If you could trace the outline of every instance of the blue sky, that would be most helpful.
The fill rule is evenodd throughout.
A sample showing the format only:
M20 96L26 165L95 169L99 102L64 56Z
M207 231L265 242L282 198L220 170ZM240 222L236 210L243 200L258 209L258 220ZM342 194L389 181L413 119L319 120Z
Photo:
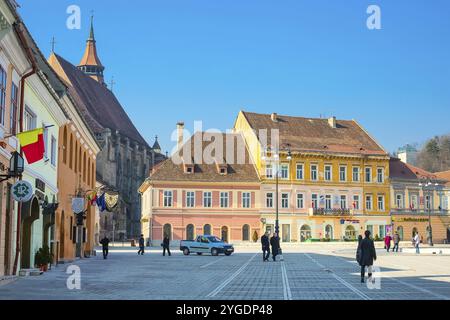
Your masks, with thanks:
M177 121L184 121L191 131L195 120L202 120L205 128L230 129L239 110L313 117L334 115L343 119L357 119L389 152L406 143L421 142L434 135L450 133L450 2L446 0L332 0L158 0L111 1L103 0L19 0L21 15L45 55L50 53L52 36L56 37L56 52L75 64L81 59L88 34L90 11L95 11L95 31L100 58L106 67L105 73L108 83L113 75L116 83L114 91L142 135L151 143L157 133L164 151L173 147L170 137ZM366 26L366 9L371 4L380 5L382 14L382 30L368 30ZM82 13L81 31L66 29L67 7L73 4L80 6Z

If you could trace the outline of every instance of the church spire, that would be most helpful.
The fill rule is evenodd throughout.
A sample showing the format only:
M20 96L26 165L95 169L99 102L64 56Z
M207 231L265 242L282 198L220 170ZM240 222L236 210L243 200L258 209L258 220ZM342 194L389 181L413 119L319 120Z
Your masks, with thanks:
M85 52L81 61L77 68L79 69L92 78L100 83L104 84L104 78L103 73L105 68L101 63L97 53L95 36L94 35L94 29L93 20L94 16L92 15L91 17L89 38L87 40Z

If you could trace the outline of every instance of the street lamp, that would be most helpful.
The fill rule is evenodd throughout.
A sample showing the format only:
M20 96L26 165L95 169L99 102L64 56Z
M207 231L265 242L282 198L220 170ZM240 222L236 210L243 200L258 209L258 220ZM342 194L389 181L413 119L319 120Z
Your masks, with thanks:
M279 177L280 169L279 171L280 157L280 151L288 153L286 159L291 162L292 158L291 148L290 144L285 144L285 147L280 149L281 150L275 150L271 155L274 160L273 161L276 165L276 169L275 173L276 179L276 194L275 198L276 206L276 213L275 228L275 232L278 236L279 234ZM270 149L266 148L265 153L262 157L262 160L265 161L267 160L267 153Z
M14 177L15 178L20 177L22 174L24 170L24 160L22 156L18 152L14 152L11 157L8 172L8 174L4 175L0 175L0 182L2 182Z
M421 187L423 191L424 197L424 206L428 212L428 236L427 234L428 243L430 246L434 246L432 234L431 217L431 212L433 197L433 191L440 185L436 182L434 183L430 180L425 180L424 182L420 181L419 183L419 187ZM429 199L427 204L427 195Z

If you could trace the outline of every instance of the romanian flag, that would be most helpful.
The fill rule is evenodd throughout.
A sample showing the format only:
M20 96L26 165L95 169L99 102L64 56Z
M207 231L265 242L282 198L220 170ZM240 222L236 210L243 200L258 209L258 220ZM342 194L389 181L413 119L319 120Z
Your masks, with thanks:
M28 164L32 164L41 160L44 158L45 149L44 138L44 128L41 128L33 130L24 132L17 135L21 146L21 150L22 150L28 162Z

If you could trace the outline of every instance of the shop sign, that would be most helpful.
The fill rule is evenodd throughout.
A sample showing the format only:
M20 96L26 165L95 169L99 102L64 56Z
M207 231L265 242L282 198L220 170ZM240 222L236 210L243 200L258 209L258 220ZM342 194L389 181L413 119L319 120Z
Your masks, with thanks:
M73 198L72 201L72 211L76 214L82 213L84 211L85 203L84 204L85 200L84 198Z
M30 201L33 195L33 188L32 186L29 182L21 180L19 181L18 181L13 185L11 190L12 194L14 200L18 202L26 202Z
M392 218L393 221L398 222L428 222L429 220L430 219L424 218L396 218Z

